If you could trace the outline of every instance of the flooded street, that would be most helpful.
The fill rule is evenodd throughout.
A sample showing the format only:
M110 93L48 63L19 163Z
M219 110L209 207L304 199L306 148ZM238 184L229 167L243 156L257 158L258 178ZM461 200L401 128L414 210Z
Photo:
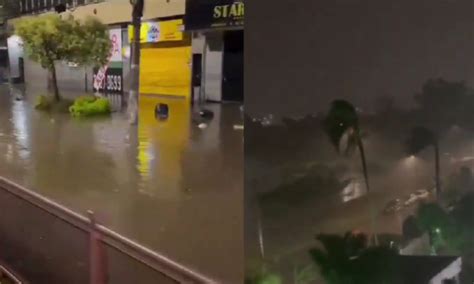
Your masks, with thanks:
M34 97L29 95L22 101L14 100L5 85L0 87L0 175L36 191L77 212L85 215L87 210L94 210L100 222L125 236L224 283L240 283L243 276L243 270L234 264L243 262L243 221L242 210L243 190L243 130L234 130L234 124L243 124L238 105L206 105L214 114L214 118L206 128L200 130L193 118L193 112L187 102L175 99L143 98L140 102L140 117L138 126L130 126L123 113L114 113L111 118L73 119L67 114L45 114L33 109ZM156 121L153 110L158 101L169 104L170 116L166 122Z

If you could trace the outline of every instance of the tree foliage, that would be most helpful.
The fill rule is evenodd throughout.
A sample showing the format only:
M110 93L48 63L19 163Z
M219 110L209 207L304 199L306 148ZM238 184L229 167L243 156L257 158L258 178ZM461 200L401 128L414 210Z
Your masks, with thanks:
M433 131L424 127L418 126L413 128L406 142L406 149L408 153L413 155L418 153L424 149L429 146L435 145L436 141L436 136Z
M418 119L424 119L432 126L441 130L454 124L470 130L474 129L474 115L472 111L474 107L474 91L463 82L452 82L439 78L428 80L423 86L421 92L417 93L414 98L418 108L419 114L423 116Z
M413 239L422 236L423 232L419 227L418 221L417 220L415 216L414 216L409 215L404 221L402 227L403 236L407 239Z
M468 222L473 218L469 215L473 212L471 206L473 202L471 197L465 197L462 205L457 205L455 210L450 214L448 213L436 203L421 204L417 211L417 218L419 226L422 230L428 232L432 239L432 244L436 250L441 250L450 253L458 254L468 250L472 250L473 241L473 237L472 223Z
M347 284L370 283L396 283L395 262L395 258L397 254L395 250L385 246L381 246L367 247L367 237L362 234L355 235L348 233L344 236L323 234L317 236L317 240L321 243L322 248L311 249L310 253L313 260L318 266L322 275L328 284Z
M15 27L16 34L21 37L24 43L24 48L26 53L30 59L39 63L45 69L51 70L55 61L62 60L68 60L71 55L69 49L71 42L75 40L72 34L74 21L70 18L66 20L62 19L58 16L54 15L49 16L24 18Z
M435 203L422 203L417 210L417 218L420 229L430 232L436 230L434 229L439 229L443 231L450 230L453 224L453 222L449 215L444 210L442 207Z
M74 62L82 66L100 66L106 64L109 56L111 46L107 26L92 18L88 18L83 22L76 20L72 17L62 18L57 15L50 15L46 16L25 18L15 25L15 33L22 38L24 45L25 51L30 59L40 64L44 68L51 72L52 76L55 93L58 99L56 74L55 65L56 61L63 61Z
M331 142L338 152L345 152L343 153L348 154L354 149L357 144L357 139L359 134L359 128L358 117L354 106L350 103L344 100L336 100L332 102L329 112L323 122L323 127ZM345 149L341 149L342 142L345 142Z

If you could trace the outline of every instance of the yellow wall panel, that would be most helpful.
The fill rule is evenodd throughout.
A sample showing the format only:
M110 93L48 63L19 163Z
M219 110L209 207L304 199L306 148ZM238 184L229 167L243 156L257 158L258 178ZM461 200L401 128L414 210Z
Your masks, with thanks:
M191 71L190 67L191 57L191 46L179 47L146 47L141 50L140 79L140 93L147 94L165 95L180 96L189 98L191 89Z

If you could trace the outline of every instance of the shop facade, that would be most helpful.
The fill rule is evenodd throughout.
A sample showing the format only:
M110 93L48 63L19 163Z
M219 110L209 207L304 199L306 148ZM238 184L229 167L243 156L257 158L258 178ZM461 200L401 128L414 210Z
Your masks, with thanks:
M190 100L191 86L191 39L189 35L183 33L183 19L179 17L180 18L152 21L147 21L142 23L140 34L141 49L140 66L140 94L181 98ZM133 41L133 28L129 25L129 38Z
M99 68L83 68L72 63L64 62L57 62L58 86L65 96L75 96L82 93L94 91L126 99L129 89L130 53L130 41L128 28L131 20L132 8L129 1L88 1L77 1L82 5L72 6L61 14L66 16L70 15L79 20L83 20L93 16L109 27L110 38L114 46L113 55L106 66ZM22 46L15 36L8 39L9 67L10 65L12 80L20 82L24 80L27 88L42 93L47 89L47 71L38 64L23 56ZM182 35L182 19L185 9L185 1L154 0L147 2L143 17L145 31L150 23L167 22L180 19L181 23L179 28ZM155 66L157 58L168 60L168 67L175 57L174 62L183 61L183 55L175 50L167 54L164 49L159 49L166 45L165 41L181 42L181 46L186 45L180 41L160 36L158 40L142 42L143 54L146 59L141 61L145 65L149 62L154 60ZM13 28L16 23L23 18L46 15L54 12L54 7L37 5L30 6L26 5L17 17L8 20L8 26ZM149 69L140 70L146 73L141 82L149 87L142 89L147 93L170 95L167 90L160 90L153 87L156 82L147 75L160 73L164 71ZM190 76L181 76L187 72L181 67L180 76L182 85L187 86L187 93L178 91L176 86L166 85L167 89L173 89L171 94L178 94L184 97L189 96L190 91ZM158 24L161 34L169 34L170 24ZM187 70L190 75L190 65L187 60ZM189 50L191 47L190 38L187 44ZM158 55L159 51L167 55ZM190 51L186 57L191 58ZM65 2L59 0L55 4ZM163 79L168 83L172 80ZM149 63L147 67L154 67ZM174 44L168 43L169 47ZM177 72L170 70L176 75Z
M195 101L235 102L242 103L244 99L243 78L244 13L244 2L240 0L187 0L186 5L186 10L184 22L186 31L192 34L192 92L191 97Z

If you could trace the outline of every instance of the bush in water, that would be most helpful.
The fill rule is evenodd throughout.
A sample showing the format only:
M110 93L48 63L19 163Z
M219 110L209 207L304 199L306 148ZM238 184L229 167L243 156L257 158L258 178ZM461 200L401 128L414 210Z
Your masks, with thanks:
M70 113L74 116L79 117L99 115L105 115L111 113L111 109L109 100L104 98L97 98L93 96L81 96L76 99L73 105L69 109Z
M47 95L40 95L38 96L37 96L35 104L35 109L42 110L49 110L51 109L52 101Z

